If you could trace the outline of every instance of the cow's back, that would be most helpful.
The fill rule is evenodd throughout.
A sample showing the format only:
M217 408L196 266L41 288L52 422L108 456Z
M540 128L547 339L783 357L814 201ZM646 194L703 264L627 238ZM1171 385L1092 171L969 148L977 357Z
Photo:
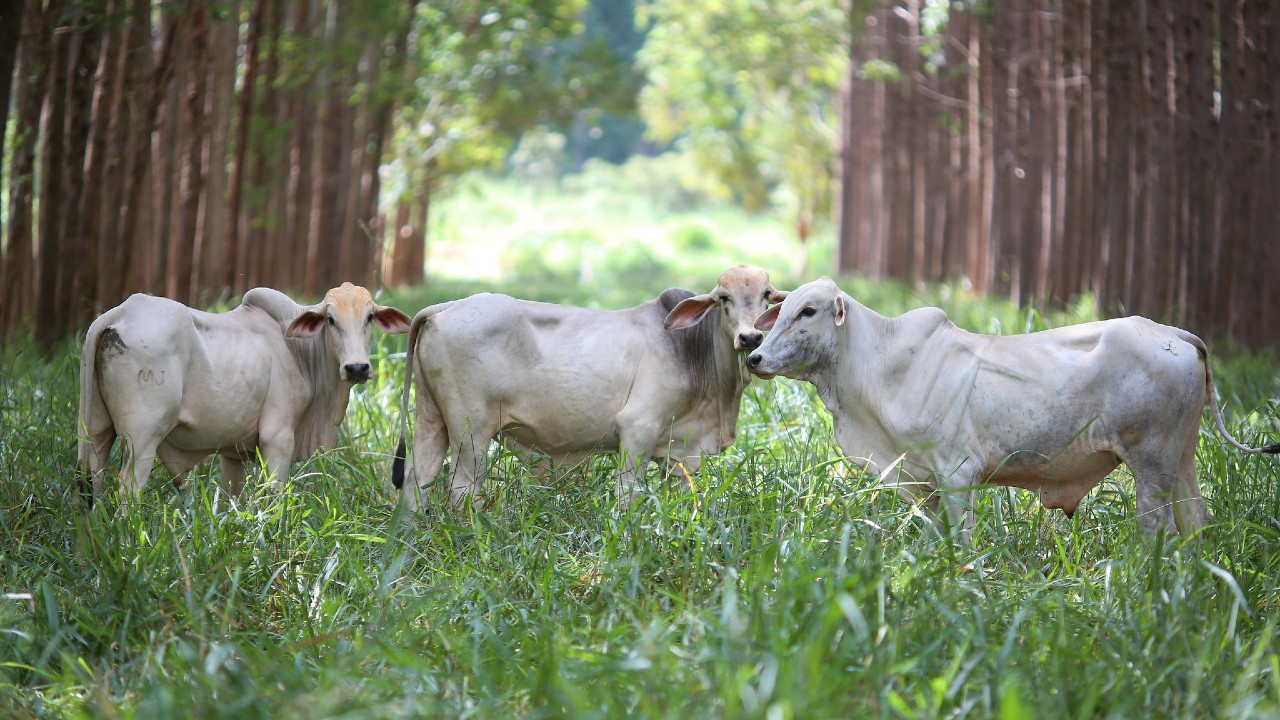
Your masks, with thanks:
M118 375L126 368L144 370L165 358L172 358L184 362L198 341L189 308L173 300L141 294L134 294L117 307L103 314L94 324L98 330L97 365L100 374L114 368L122 368L111 374Z
M421 380L453 427L466 424L471 417L483 412L500 412L499 428L520 445L536 447L551 455L616 448L618 414L635 399L668 404L667 397L653 397L652 385L664 383L676 393L684 390L682 379L672 366L673 346L663 327L664 307L680 301L667 296L627 310L605 311L520 300L497 294L483 294L464 299L428 319L421 332L417 352Z
M999 471L993 482L1024 487L1066 487L1064 506L1070 506L1115 464L1114 457L1152 432L1168 432L1167 422L1152 419L1199 418L1204 401L1204 374L1196 347L1181 338L1182 331L1136 317L1082 324L1022 335L991 337L958 332L971 364L953 375L959 384L944 391L935 387L933 402L940 408L950 398L949 412L938 411L934 417L946 417L932 427L950 429L933 437L939 459L954 447L969 448L965 454L978 459L987 472Z
M131 427L156 428L166 442L184 451L207 452L255 442L260 415L273 382L278 385L291 364L283 335L274 319L259 309L243 306L222 314L201 312L164 298L136 294L99 320L104 322L98 344L97 368L103 398L123 432Z

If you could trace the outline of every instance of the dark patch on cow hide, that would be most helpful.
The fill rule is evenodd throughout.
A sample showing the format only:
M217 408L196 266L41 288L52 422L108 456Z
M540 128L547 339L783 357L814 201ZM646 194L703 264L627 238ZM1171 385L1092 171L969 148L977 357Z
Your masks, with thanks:
M715 363L716 343L721 334L719 310L714 310L706 315L701 322L689 328L665 331L665 335L675 351L685 375L691 382L691 386L697 395L703 396L712 392L717 380ZM674 288L663 291L657 300L663 319L682 301L696 295L687 289Z
M99 336L97 351L98 355L98 363L104 365L125 353L128 349L115 327L107 327Z

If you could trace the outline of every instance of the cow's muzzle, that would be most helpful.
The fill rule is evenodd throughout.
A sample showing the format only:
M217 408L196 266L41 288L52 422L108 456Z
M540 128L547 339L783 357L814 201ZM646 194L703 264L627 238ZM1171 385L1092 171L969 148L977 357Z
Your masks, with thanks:
M736 349L741 350L752 350L760 346L763 341L764 337L762 332L754 331L752 332L738 333L736 340Z
M776 372L770 372L767 368L763 355L759 352L753 352L746 358L747 367L751 373L763 379L770 379L776 375Z
M342 371L345 380L349 382L362 383L368 381L371 376L371 364L367 363L350 363L343 366Z

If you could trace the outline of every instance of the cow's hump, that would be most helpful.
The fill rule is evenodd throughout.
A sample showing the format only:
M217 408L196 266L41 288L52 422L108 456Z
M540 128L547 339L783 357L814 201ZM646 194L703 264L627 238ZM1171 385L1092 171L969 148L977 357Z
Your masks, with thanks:
M261 309L283 325L293 321L299 311L299 305L288 296L281 292L271 288L257 287L246 291L242 300L242 306Z
M678 304L684 300L695 296L694 292L681 288L670 288L663 291L658 298L658 302L664 315L669 314Z

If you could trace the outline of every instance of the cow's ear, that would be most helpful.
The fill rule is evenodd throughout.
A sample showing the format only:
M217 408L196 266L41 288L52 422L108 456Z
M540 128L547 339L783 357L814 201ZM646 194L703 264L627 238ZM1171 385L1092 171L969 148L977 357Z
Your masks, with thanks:
M780 305L774 305L760 315L756 320L754 324L755 328L762 331L770 331L776 323L780 309Z
M285 334L287 338L296 339L315 337L322 330L326 321L326 315L314 309L306 309L293 320L286 330Z
M787 291L780 291L770 287L766 295L766 299L771 303L781 303L788 296L789 292Z
M666 329L682 329L694 326L701 322L710 310L716 307L716 302L709 293L688 298L682 301L673 308L665 320L664 325Z
M411 318L401 311L393 307L377 306L374 315L374 323L386 334L402 334L409 331L411 324Z
M844 324L846 316L845 304L841 295L837 295L834 299L834 315L836 327Z

